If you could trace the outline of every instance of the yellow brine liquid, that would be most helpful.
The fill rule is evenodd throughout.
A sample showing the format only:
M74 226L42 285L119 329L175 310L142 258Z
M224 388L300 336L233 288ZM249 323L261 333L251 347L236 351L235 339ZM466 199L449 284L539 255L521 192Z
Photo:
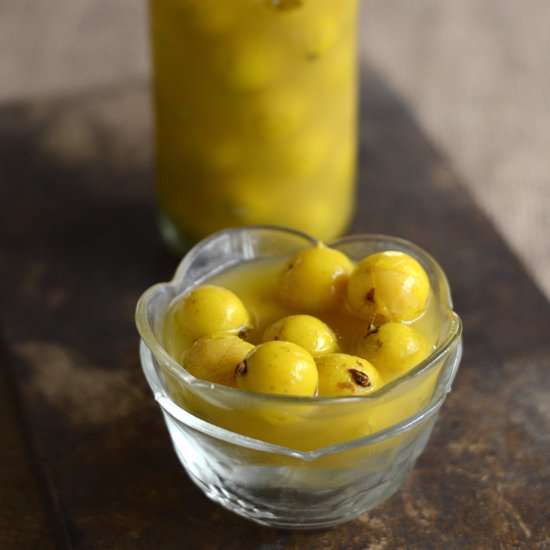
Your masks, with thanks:
M153 52L156 117L157 196L168 239L197 240L222 228L252 224L277 224L299 229L325 240L337 236L345 230L353 209L356 153L357 83L356 52L357 0L150 0Z
M371 434L407 418L429 402L439 371L438 367L418 377L400 390L372 400L358 401L351 405L336 404L329 406L318 406L315 396L298 404L277 402L269 395L250 406L235 393L234 405L229 406L227 401L204 397L169 374L167 380L172 397L182 407L212 423L245 435L302 450L310 450ZM278 288L282 267L289 258L271 259L243 263L210 278L202 283L221 286L231 290L239 297L250 315L252 327L246 334L246 340L255 345L260 344L265 329L272 323L290 314L298 313L281 303ZM337 336L341 351L352 354L357 341L369 330L368 323L340 308L315 315L330 326ZM179 297L170 308L164 324L164 345L169 354L183 366L185 355L192 345L182 332L174 316ZM440 323L437 302L431 293L424 314L409 324L421 332L431 349L438 344Z

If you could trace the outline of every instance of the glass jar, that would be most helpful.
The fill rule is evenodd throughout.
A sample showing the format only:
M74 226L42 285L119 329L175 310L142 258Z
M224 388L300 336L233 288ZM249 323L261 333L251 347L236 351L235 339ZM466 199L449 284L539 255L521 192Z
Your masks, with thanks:
M344 233L352 213L354 197L357 131L357 50L358 0L150 0L153 54L156 124L156 190L163 234L168 243L179 250L215 231L229 227L256 224L278 224L307 232L325 241Z

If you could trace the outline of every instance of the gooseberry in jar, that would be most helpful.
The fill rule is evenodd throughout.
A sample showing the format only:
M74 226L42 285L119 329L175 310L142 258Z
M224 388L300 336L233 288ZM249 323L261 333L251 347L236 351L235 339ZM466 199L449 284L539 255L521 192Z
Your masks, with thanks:
M379 389L383 384L382 379L376 368L367 360L358 356L342 353L332 353L320 357L316 359L319 378L318 396L368 395Z
M428 343L422 334L411 326L396 322L388 322L369 333L356 344L356 353L374 364L386 382L394 379L404 374L419 363L429 355L430 351Z
M411 256L401 251L384 251L367 256L356 265L349 278L346 294L347 301L352 311L360 317L366 320L378 319L395 321L412 320L419 316L426 308L430 290L430 283L426 273L418 261Z
M245 331L250 325L250 320L248 312L239 297L231 291L225 288L213 285L203 285L192 290L176 305L175 314L175 320L185 334L193 340L221 332L236 333Z
M309 352L315 357L328 353L335 352L338 350L338 343L336 335L328 325L319 319L313 316L304 314L290 315L283 318L270 325L264 332L263 337L264 342L272 340L281 340L295 343L301 346Z
M210 337L202 337L195 341L189 351L184 355L183 362L184 367L189 373L198 378L212 382L235 387L235 368L243 361L245 356L254 346L235 335L229 334L220 334Z
M337 307L342 298L348 278L353 269L353 265L350 259L341 252L321 244L300 252L287 261L282 270L279 282L279 294L282 301L289 307L306 312L316 312L325 311Z
M244 360L236 369L236 383L238 388L244 390L263 393L302 396L313 396L317 390L318 380L317 368L314 360L310 353L300 346L291 342L279 341L270 341L258 345L248 353Z

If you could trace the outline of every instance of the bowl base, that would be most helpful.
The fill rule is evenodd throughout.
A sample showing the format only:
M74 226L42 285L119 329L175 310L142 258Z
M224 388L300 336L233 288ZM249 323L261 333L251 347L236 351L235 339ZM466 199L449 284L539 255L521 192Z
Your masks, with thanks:
M249 495L242 495L242 485L237 491L235 487L206 484L188 472L190 478L205 494L208 498L225 508L251 521L267 527L291 530L315 530L328 528L351 521L382 503L396 493L410 473L413 465L409 469L391 477L379 480L379 483L349 497L341 488L337 490L305 491L283 487L274 489L257 489Z

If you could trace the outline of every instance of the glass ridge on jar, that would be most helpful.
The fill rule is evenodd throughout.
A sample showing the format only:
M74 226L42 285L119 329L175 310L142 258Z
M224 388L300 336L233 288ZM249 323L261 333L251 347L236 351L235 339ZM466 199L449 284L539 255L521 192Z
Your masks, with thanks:
M284 225L313 234L325 241L345 232L353 209L357 134L357 0L182 0L150 0L156 120L156 191L163 234L168 243L179 250L215 231L229 227L256 224Z

